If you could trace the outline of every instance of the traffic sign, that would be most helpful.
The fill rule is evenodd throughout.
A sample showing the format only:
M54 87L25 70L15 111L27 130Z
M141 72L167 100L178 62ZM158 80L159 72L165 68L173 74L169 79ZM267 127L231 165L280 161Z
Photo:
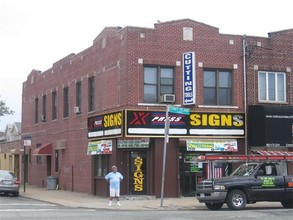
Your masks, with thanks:
M182 108L173 106L169 106L169 112L174 113L181 114L190 115L190 109L188 108Z

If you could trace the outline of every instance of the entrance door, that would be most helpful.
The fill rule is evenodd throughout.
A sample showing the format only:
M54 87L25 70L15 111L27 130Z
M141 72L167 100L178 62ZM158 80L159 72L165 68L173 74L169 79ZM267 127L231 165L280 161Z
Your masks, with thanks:
M146 195L147 193L147 152L145 151L132 151L130 154L130 174L129 178L130 194L137 195Z
M192 158L198 156L194 153L188 153L184 151L181 151L180 154L179 168L180 178L180 190L182 195L185 196L193 196L195 195L196 187L197 182L202 179L202 167L198 165L200 164L198 163L191 163L192 159Z
M47 176L51 176L51 156L47 156L46 158L47 166Z

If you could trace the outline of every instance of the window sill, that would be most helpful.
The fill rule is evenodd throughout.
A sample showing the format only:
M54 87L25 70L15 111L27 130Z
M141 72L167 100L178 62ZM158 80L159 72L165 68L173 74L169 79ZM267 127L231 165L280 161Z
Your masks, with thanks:
M276 104L281 105L279 104L288 105L288 102L273 101L260 101L259 99L259 103L262 104Z
M229 106L215 105L198 105L199 108L208 108L223 109L239 109L239 107L237 106Z
M163 107L164 105L164 107L168 104L164 103L138 103L138 106L152 106ZM168 105L171 105L180 107L181 105L173 103Z

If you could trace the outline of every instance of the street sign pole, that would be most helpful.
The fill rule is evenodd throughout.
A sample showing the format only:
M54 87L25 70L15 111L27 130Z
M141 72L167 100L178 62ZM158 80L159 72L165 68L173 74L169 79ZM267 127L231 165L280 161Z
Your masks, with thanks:
M26 184L25 186L26 174L27 170L26 169L26 162L27 164L26 159L26 147L24 144L23 149L24 149L23 154L23 191L25 194L26 190Z
M169 112L170 110L170 113L181 114L189 115L190 113L190 109L188 108L180 108L173 106L169 106L171 105L167 104L166 109L165 123L164 136L164 144L163 155L162 174L161 194L161 207L163 207L164 188L165 176L166 159L166 155L167 145L169 141L169 131L170 125Z
M164 141L163 158L162 172L161 195L161 207L163 207L164 187L165 177L166 157L166 154L167 144L169 141L169 132L170 122L168 114L169 110L169 106L167 103L166 111L165 122L164 137Z
M30 136L24 137L23 144L23 189L25 194L26 189L26 185L27 173L28 172L27 167L27 161L28 163L26 156L26 147L31 147L31 137Z

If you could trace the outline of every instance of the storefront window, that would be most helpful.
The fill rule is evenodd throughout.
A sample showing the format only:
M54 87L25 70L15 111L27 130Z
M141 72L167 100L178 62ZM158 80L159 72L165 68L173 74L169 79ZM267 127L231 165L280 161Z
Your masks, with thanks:
M98 177L102 177L106 176L107 172L108 172L107 168L108 162L108 155L96 155L95 158L95 169L94 167L95 172L95 176Z

